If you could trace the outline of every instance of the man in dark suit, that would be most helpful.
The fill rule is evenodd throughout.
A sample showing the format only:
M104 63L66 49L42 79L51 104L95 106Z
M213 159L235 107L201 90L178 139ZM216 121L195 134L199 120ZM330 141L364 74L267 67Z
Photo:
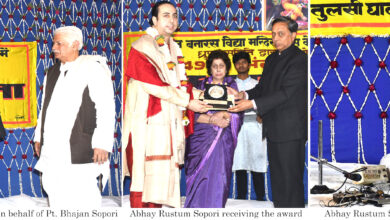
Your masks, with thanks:
M268 142L268 156L270 168L271 182L273 202L275 207L304 207L304 192L303 179L305 156L305 143L307 139L307 55L294 45L294 41L297 33L298 26L295 21L287 17L281 17L275 19L272 24L272 37L273 43L277 51L268 56L266 60L262 76L256 87L248 91L239 93L230 89L230 93L234 93L237 99L242 99L235 104L237 105L229 110L232 112L238 112L248 109L255 108L257 112L263 119L263 137L266 137Z

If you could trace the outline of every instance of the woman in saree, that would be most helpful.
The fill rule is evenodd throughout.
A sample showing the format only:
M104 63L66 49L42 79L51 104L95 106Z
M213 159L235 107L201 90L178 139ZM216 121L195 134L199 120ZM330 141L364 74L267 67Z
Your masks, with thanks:
M195 208L221 208L225 207L229 192L232 173L232 167L234 152L237 142L238 133L242 123L243 114L231 113L224 111L213 111L211 110L206 113L201 114L195 113L194 133L187 140L185 159L186 187L186 199L184 207ZM210 53L206 62L207 71L209 76L200 83L198 89L204 90L206 84L216 84L225 85L233 88L237 90L237 85L234 79L228 75L231 66L231 62L226 52L217 50Z

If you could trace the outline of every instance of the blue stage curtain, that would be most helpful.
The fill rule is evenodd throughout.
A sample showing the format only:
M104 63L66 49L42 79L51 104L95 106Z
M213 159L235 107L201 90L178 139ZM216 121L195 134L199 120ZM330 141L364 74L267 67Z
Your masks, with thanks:
M311 87L310 91L311 115L311 155L318 157L318 121L323 120L323 156L330 161L360 163L378 164L380 160L387 152L389 126L387 122L387 118L390 96L390 76L388 67L389 63L388 55L390 47L388 37L372 37L368 36L360 37L347 36L343 38L311 38ZM334 138L331 136L334 131Z

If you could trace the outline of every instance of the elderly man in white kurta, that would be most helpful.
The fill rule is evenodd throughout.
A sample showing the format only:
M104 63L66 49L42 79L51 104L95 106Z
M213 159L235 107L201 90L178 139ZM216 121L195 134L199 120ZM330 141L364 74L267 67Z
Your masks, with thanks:
M108 152L112 151L115 122L115 108L114 93L111 81L111 73L103 56L78 55L83 43L82 31L76 27L68 26L56 29L54 33L53 46L54 57L60 61L50 67L45 78L41 109L35 134L35 151L40 158L34 168L42 172L42 181L43 187L48 195L50 207L101 207L101 194L97 185L97 177L103 173L103 184L109 175Z

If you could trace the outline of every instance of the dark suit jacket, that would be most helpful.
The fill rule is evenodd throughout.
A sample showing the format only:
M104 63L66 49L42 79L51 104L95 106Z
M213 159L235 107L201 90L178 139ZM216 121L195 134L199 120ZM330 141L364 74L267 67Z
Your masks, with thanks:
M277 142L282 142L300 139L307 139L307 77L308 73L307 68L307 55L296 46L292 45L281 53L277 51L268 56L265 62L264 70L261 79L255 88L247 91L250 99L254 99L257 107L257 111L263 120L263 136L267 137L270 141Z

